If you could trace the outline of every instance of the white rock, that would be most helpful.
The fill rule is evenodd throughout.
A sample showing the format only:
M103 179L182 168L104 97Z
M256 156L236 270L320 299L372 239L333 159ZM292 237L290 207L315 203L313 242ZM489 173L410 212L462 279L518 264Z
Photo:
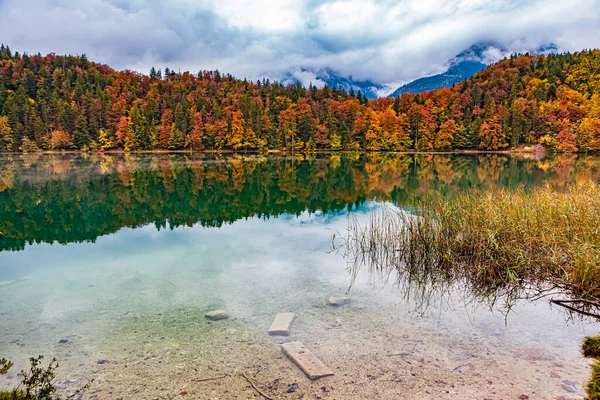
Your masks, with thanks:
M290 333L292 323L294 319L294 313L279 313L276 317L270 328L268 332L269 335L275 335L288 336Z
M229 315L226 311L222 310L213 310L206 313L205 317L211 320L221 320L229 318Z
M332 296L327 300L327 304L333 306L340 306L345 304L349 302L349 299L346 297L336 297Z
M334 375L333 371L329 368L308 349L300 342L292 342L281 345L281 349L283 353L307 375L312 381L320 378Z

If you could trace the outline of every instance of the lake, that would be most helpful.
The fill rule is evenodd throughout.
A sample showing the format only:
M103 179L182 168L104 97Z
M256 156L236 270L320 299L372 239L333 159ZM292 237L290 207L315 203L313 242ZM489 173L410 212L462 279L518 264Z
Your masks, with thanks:
M0 387L11 387L20 380L15 372L28 366L28 358L40 354L60 360L58 385L68 392L94 379L85 399L250 399L259 395L239 374L245 373L265 392L279 399L385 399L398 398L525 399L583 398L590 369L580 350L583 337L600 332L600 324L570 316L546 300L520 302L507 314L501 301L491 304L468 301L457 287L424 298L406 297L411 288L395 285L393 278L362 269L349 294L349 302L336 308L327 304L328 297L346 295L352 279L347 259L332 249L332 235L345 232L351 219L366 220L379 206L407 208L425 196L479 188L504 187L510 189L548 185L558 189L573 182L600 181L600 158L571 155L545 159L495 154L444 155L354 154L328 154L308 156L125 155L0 155L0 356L16 362L10 374L0 377ZM280 351L279 344L299 339L335 372L335 376L311 382ZM296 313L290 337L268 336L266 332L278 312ZM224 308L231 316L225 321L208 321L205 312ZM286 393L294 382L299 386L293 393Z

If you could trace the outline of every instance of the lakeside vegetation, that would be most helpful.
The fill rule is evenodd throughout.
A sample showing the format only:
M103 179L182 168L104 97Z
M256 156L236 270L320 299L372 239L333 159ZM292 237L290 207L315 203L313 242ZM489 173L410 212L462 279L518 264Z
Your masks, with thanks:
M600 335L592 337L586 337L582 345L583 355L586 357L596 359L592 365L592 374L587 386L587 391L589 400L600 400Z
M538 144L559 152L591 152L600 150L600 50L561 54L513 56L487 68L470 79L449 89L370 100L360 93L347 92L340 88L288 85L263 80L251 82L213 71L202 71L197 74L152 69L148 76L130 71L115 71L106 65L90 62L85 56L21 55L2 45L0 49L0 151L32 152L55 149L97 150L118 148L127 151L155 149L176 150L258 150L275 149L303 151L332 150L398 151L412 149L423 151L444 151L462 149L498 150Z
M19 373L22 379L18 386L10 390L0 390L0 400L71 400L77 398L90 387L92 380L81 388L76 390L70 396L64 396L59 393L54 381L56 377L56 371L59 365L55 357L51 360L47 367L42 367L42 361L45 357L41 356L29 358L30 364L29 372L23 370ZM0 360L0 375L7 374L14 364L4 358Z
M350 227L345 241L347 256L384 272L395 269L402 278L423 280L423 287L441 282L448 286L454 283L464 283L469 297L494 303L500 299L508 309L516 299L527 297L542 297L557 296L559 305L565 295L576 300L568 304L569 309L596 316L600 314L600 186L592 181L557 189L547 185L530 189L509 190L498 188L451 193L445 196L433 195L414 205L415 212L386 208L375 212L366 226L355 221Z

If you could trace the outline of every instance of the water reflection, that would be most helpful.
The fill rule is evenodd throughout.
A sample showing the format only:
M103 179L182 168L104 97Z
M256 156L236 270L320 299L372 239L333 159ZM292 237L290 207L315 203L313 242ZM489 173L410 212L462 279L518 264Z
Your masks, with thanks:
M298 215L304 211L337 212L358 207L369 199L405 205L434 192L444 194L452 190L462 190L474 187L510 187L539 185L546 183L557 186L584 180L600 181L600 162L598 158L567 155L545 160L537 160L505 155L464 155L334 154L303 156L288 158L252 156L220 157L197 155L110 155L40 155L0 156L0 250L22 250L27 244L38 243L95 241L100 236L115 232L123 227L137 227L152 223L159 229L200 224L207 227L218 227L237 220L255 216L265 218L286 214Z
M192 399L248 399L256 394L233 372L245 370L264 385L285 381L272 391L279 398L285 398L288 383L298 382L306 398L322 397L324 384L335 398L437 398L518 398L523 394L546 399L567 394L561 384L564 379L579 381L575 390L581 394L590 370L578 351L583 336L598 330L586 322L568 325L546 304L525 304L507 327L502 316L482 310L465 312L465 306L452 292L440 291L447 301L429 310L444 314L442 318L424 318L410 309L389 286L384 289L362 276L353 288L351 302L339 308L326 305L327 297L343 295L348 286L345 260L328 252L332 229L341 231L348 225L348 208L361 218L383 203L407 204L426 195L474 187L560 185L580 179L600 178L597 159L568 157L540 161L499 155L359 155L341 154L289 159L278 157L221 157L172 155L98 156L6 156L0 163L0 249L0 258L0 311L0 350L21 369L31 355L56 356L61 362L62 377L77 386L95 378L90 398L175 398L184 389ZM309 345L337 374L325 382L310 382L280 352L277 343L292 338ZM292 337L279 340L266 334L275 314L285 311L297 313ZM216 324L203 318L206 310L225 308L233 318ZM195 382L199 378L230 374L222 381ZM0 387L12 386L18 377L2 376ZM423 397L423 387L433 393Z

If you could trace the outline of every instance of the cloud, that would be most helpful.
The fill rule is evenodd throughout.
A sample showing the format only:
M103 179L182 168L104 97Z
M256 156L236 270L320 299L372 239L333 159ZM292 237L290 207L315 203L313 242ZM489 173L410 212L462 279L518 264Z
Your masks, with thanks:
M250 2L243 0L0 0L0 39L15 50L28 52L86 54L91 60L106 63L116 68L147 72L151 66L185 70L217 69L250 79L256 79L267 74L275 79L291 73L303 82L314 78L305 70L329 68L356 79L379 83L402 82L442 70L448 59L476 42L495 42L510 51L524 51L555 42L561 51L572 51L600 46L600 0L536 0L525 2L517 0L260 0ZM488 53L490 62L504 54Z

